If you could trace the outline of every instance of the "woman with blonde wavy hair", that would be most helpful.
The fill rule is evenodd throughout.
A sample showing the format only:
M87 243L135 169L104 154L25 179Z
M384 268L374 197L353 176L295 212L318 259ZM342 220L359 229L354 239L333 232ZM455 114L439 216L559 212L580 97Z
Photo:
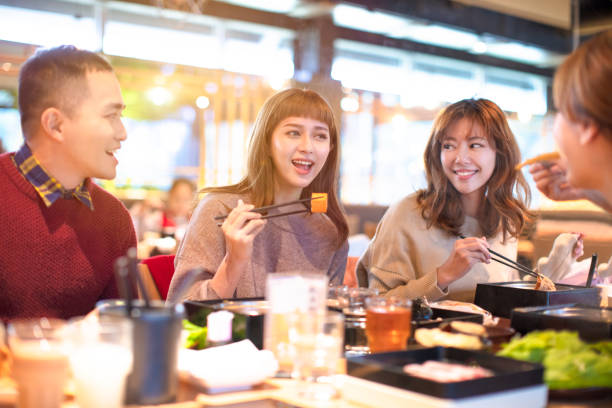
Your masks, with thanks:
M428 186L391 206L379 224L374 238L358 264L359 284L377 288L384 294L414 298L425 295L430 301L442 298L472 302L476 285L480 282L503 281L519 278L513 270L496 263L490 263L489 247L515 260L517 253L517 239L529 214L527 207L530 195L528 186L521 173L513 169L520 160L519 149L504 114L496 104L486 99L465 99L450 105L441 111L435 120L424 155Z
M176 302L176 289L188 270L199 266L206 272L191 288L184 298L191 299L209 299L239 297L256 297L265 295L265 281L268 273L294 271L328 274L330 283L340 284L343 279L348 249L347 241L348 227L342 207L337 196L340 139L333 114L328 103L317 93L311 90L289 89L275 94L266 101L258 114L251 134L246 175L237 184L202 189L206 194L197 206L176 256L176 270L169 289L168 299ZM328 194L327 213L297 214L263 220L261 213L250 211L256 207L285 203L312 196L312 192ZM296 204L269 211L269 215L306 209L303 204ZM229 214L220 228L214 216Z

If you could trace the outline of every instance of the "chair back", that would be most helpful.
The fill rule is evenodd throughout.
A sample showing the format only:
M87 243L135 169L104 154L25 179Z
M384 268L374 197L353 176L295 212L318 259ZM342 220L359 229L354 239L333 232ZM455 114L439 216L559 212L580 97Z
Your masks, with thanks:
M158 295L161 300L166 300L171 280L174 273L174 255L158 255L142 260L140 271L146 286L152 289L157 289ZM147 281L150 283L151 279L156 288L152 288L151 285L147 285ZM149 293L152 299L155 297L155 293ZM151 276L147 279L146 268ZM147 289L148 293L153 291Z
M358 282L356 274L356 270L359 257L353 256L348 256L346 268L344 277L343 284L351 288L358 286Z

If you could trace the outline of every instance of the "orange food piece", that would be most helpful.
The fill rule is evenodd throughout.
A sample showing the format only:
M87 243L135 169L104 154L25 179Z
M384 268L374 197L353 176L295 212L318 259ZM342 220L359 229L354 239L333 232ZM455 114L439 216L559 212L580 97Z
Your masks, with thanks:
M561 155L557 152L552 152L550 153L545 153L524 161L516 166L515 167L516 170L520 170L522 167L536 163L542 161L555 161L559 159Z
M311 204L311 212L314 213L326 213L327 209L327 193L312 193Z

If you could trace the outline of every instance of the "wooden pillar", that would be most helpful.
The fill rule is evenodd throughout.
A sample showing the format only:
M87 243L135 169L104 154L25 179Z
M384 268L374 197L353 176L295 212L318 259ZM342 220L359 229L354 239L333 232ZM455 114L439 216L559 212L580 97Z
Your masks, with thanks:
M337 121L336 126L340 129L340 121L341 113L340 102L343 96L341 84L331 78L331 70L334 54L335 27L331 16L327 15L309 19L304 21L303 28L298 30L294 44L294 61L295 73L291 86L311 89L321 94L327 99L331 106Z

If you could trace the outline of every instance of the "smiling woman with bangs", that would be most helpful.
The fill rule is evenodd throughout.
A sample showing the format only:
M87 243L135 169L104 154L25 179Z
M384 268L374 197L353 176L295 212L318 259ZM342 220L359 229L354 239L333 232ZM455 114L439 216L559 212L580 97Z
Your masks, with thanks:
M483 99L466 99L448 106L436 118L424 155L428 186L391 206L379 224L374 238L358 264L358 277L360 285L378 288L383 294L414 298L425 295L430 301L442 298L472 302L477 283L514 280L519 278L513 270L497 263L491 264L488 248L493 249L509 258L516 259L518 236L529 214L527 207L529 189L521 173L513 169L520 160L519 148L501 109L491 101ZM460 240L461 235L469 237Z
M199 266L206 272L191 288L184 298L197 300L238 297L259 297L265 295L265 281L268 273L293 271L327 274L331 284L340 284L343 280L348 248L347 242L348 228L344 213L337 196L339 160L339 137L332 111L328 103L316 92L308 90L290 89L275 94L266 101L258 114L252 131L247 162L247 173L243 179L234 185L206 188L201 191L207 193L197 206L176 257L176 270L169 289L168 300L176 301L175 289L189 270ZM328 194L327 213L299 214L263 220L261 214L250 210L256 207L285 203L311 196L312 192ZM304 205L298 204L272 210L268 214L305 209ZM219 228L213 217L230 213Z

